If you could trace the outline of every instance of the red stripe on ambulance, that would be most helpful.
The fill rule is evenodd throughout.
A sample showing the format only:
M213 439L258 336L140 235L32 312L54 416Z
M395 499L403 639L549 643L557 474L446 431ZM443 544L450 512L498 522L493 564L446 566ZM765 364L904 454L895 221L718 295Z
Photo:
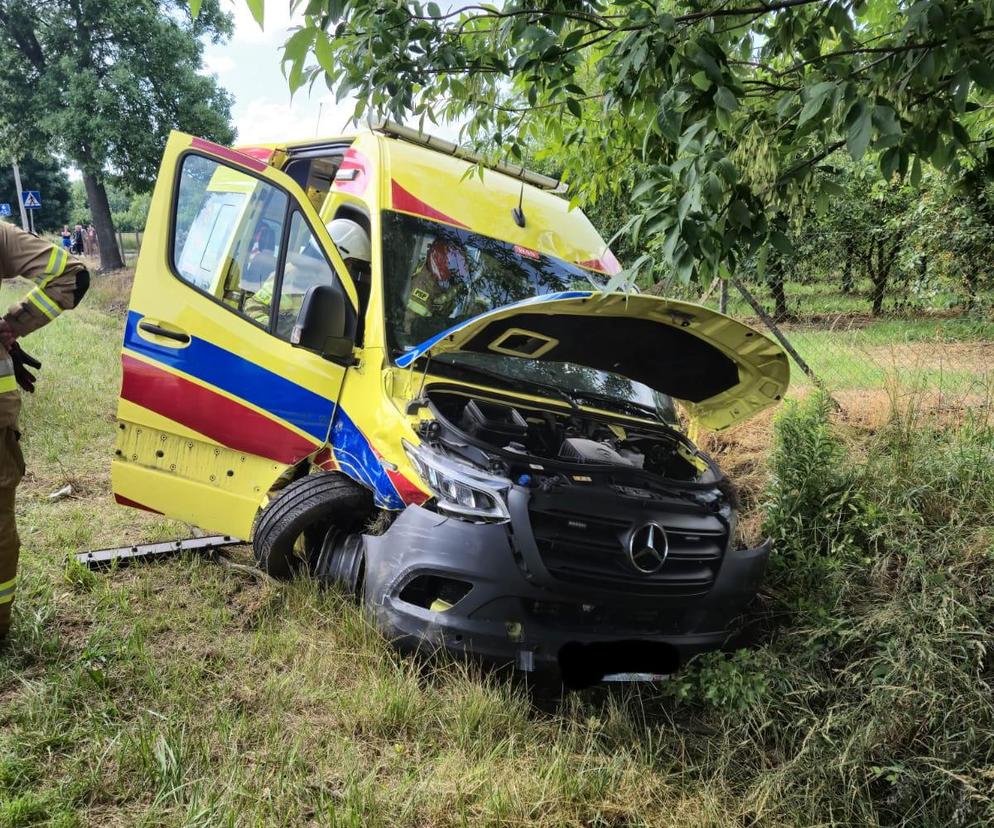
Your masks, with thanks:
M119 494L115 493L115 501L120 505L138 509L157 514L164 514L158 510L145 505Z
M258 171L264 171L268 165L243 153L200 138L192 138L191 148L205 151L219 157L248 168Z
M337 171L332 185L333 189L359 195L363 195L366 189L369 177L368 159L360 152L351 148L346 151L341 164Z
M439 221L462 228L468 229L468 225L458 221L435 209L409 192L396 181L392 179L392 204L394 209Z
M413 504L420 505L429 499L430 495L426 493L415 485L404 475L398 471L386 469L389 479L404 503L409 505Z
M123 379L121 397L200 433L232 449L271 459L284 464L293 464L312 453L317 444L240 403L181 377L129 356L122 355Z

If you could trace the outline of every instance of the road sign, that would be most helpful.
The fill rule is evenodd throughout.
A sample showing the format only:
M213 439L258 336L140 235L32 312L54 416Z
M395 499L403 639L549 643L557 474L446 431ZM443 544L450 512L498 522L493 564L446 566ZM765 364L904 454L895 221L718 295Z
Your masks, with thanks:
M0 217L10 217L12 214L11 205L8 203L0 203Z
M27 190L23 192L22 197L25 208L30 209L39 209L42 205L40 191L29 191Z

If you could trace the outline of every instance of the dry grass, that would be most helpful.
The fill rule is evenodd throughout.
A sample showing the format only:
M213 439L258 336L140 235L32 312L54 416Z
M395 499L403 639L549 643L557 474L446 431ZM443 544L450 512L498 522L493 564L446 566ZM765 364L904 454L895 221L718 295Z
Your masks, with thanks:
M90 292L87 301L87 306L95 306L108 313L117 316L122 315L127 311L134 275L133 269L127 269L97 274L92 276Z

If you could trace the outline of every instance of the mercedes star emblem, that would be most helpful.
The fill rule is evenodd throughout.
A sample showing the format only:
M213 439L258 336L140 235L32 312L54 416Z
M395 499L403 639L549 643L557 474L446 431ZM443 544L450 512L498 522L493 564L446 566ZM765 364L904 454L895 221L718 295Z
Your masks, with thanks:
M628 552L631 563L638 572L648 575L653 574L659 570L664 564L668 554L668 538L663 527L655 523L647 523L634 531L630 537Z

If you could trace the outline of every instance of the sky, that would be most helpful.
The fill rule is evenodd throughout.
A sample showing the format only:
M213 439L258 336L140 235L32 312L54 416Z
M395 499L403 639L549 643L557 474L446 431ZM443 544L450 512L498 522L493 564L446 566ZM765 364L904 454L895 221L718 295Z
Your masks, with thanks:
M233 95L232 119L237 132L236 144L251 144L350 133L356 129L349 124L355 101L350 97L336 105L334 96L320 80L309 94L306 88L298 90L292 101L280 64L280 47L288 36L287 31L294 24L290 17L287 3L265 3L264 30L260 28L252 17L244 0L224 0L224 6L234 17L235 31L229 42L221 45L208 44L205 49L205 71L216 75L219 84ZM432 130L442 137L455 141L457 130L441 128Z

